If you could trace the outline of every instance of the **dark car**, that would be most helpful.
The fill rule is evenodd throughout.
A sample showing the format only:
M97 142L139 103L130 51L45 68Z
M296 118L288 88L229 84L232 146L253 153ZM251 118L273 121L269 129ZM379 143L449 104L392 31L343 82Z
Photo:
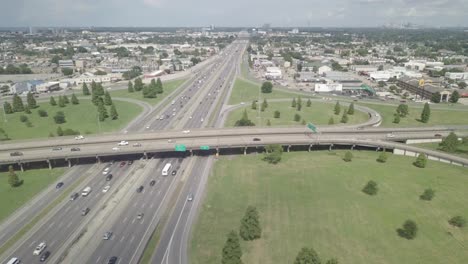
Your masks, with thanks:
M261 141L261 139L259 138L253 138L253 141Z
M132 165L133 164L133 160L129 160L128 163L128 165Z
M139 186L141 187L138 187L136 191L139 193L141 193L143 191L144 187L143 186Z
M125 166L126 162L124 161L122 161L119 166L121 167Z
M79 194L77 193L75 193L71 195L70 199L71 201L76 200L79 196Z
M58 182L56 186L56 190L57 189L61 188L64 184L63 182Z
M51 150L55 151L59 151L62 150L62 147L55 147Z
M118 258L116 256L112 256L108 261L107 263L109 264L113 264L117 263Z
M173 170L171 173L172 176L176 175L177 171L178 170Z
M10 156L21 156L24 154L21 152L17 151L16 152L12 152L11 151Z
M442 135L440 134L435 134L434 137L442 137Z
M83 209L81 213L82 216L84 216L88 214L90 210L91 209L87 207Z
M155 180L151 180L149 184L150 186L154 186L156 182Z
M80 148L74 147L75 148L71 148L72 153L73 152L76 151L80 151Z
M51 253L50 251L47 251L43 253L40 258L40 262L42 262L46 261L48 257L49 257Z
M113 177L113 176L114 175L110 174L106 176L106 181L110 181Z

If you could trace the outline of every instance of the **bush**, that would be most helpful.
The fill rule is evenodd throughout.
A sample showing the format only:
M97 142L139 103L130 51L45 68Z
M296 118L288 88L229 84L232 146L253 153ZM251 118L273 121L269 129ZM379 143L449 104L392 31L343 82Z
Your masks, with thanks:
M387 157L387 153L384 149L384 151L382 151L377 159L377 161L381 163L385 163L387 161L388 155Z
M20 117L20 121L23 122L23 123L28 121L28 117L24 115L21 115Z
M344 158L342 159L346 162L351 162L353 157L353 154L349 151L348 150L345 154Z
M80 132L76 130L73 130L68 128L68 129L63 130L63 134L64 136L75 135L80 135Z
M41 117L47 117L48 115L48 113L44 110L40 109L39 111L38 109L38 115Z
M66 122L65 115L62 111L58 111L54 117L53 117L56 124L61 124Z
M370 180L362 190L365 193L369 195L376 195L378 191L377 183L371 180Z
M420 199L423 200L428 201L432 200L435 194L435 191L434 190L429 188L430 189L426 189L423 193L423 194L420 195Z
M427 158L425 154L421 153L420 153L417 158L415 162L413 163L414 165L415 166L419 168L425 168L427 164Z
M280 111L276 110L274 113L274 118L280 118Z
M31 120L30 122L29 120L25 122L26 126L29 127L33 127L32 122L31 124Z
M294 117L294 121L299 122L301 118L302 117L298 114L295 114Z
M271 93L272 91L273 86L271 82L267 81L263 83L261 87L262 94L263 93Z
M398 235L402 237L410 240L415 238L417 234L418 229L416 224L415 222L411 220L407 220L403 225L403 227L402 228L398 228L397 231Z
M454 217L453 217L448 221L451 225L456 227L460 227L460 228L465 226L466 224L466 220L461 216L456 216Z

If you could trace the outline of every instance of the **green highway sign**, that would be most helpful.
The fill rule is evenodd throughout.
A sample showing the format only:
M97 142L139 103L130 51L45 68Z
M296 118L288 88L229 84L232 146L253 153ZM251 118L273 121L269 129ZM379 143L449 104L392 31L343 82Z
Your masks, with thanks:
M175 151L185 152L186 150L186 146L182 144L176 144L175 147Z
M209 146L203 145L205 146L200 146L200 150L208 150L211 148Z
M317 129L316 126L311 123L309 123L307 124L307 128L308 128L314 132L317 133Z

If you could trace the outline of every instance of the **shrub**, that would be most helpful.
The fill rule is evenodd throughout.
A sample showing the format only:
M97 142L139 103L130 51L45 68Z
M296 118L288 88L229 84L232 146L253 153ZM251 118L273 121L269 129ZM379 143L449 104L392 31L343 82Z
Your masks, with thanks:
M371 180L365 185L365 187L361 190L365 193L369 195L376 195L378 191L377 183Z
M415 166L419 168L425 168L427 164L427 158L425 154L421 153L420 153L417 158L415 162L413 163L414 165Z
M434 190L429 188L430 189L426 189L423 193L423 194L420 195L420 199L423 200L428 201L432 200L435 194L435 191Z
M415 222L411 220L407 220L403 225L403 227L402 228L398 228L397 231L398 235L402 237L410 240L415 238L417 234L418 229L416 224Z
M385 163L387 161L388 155L387 157L387 153L385 150L380 153L378 159L377 157L377 161L381 163Z
M466 224L466 220L461 216L456 216L454 217L453 217L448 221L451 225L456 227L460 227L460 228L465 226Z
M28 121L28 117L24 115L21 115L20 117L20 121L23 122L23 123Z
M345 154L344 158L342 159L346 162L351 162L353 157L353 153L352 155L351 151L347 151Z
M40 109L39 111L38 109L38 115L41 117L47 117L48 115L48 113L44 110Z

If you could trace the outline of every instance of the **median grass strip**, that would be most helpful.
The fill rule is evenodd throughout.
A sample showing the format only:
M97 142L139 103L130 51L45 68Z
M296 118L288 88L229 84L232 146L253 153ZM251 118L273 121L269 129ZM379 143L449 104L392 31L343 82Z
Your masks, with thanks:
M84 181L86 177L82 177L75 182L63 191L64 192L53 201L42 211L37 215L27 224L22 228L11 238L2 246L0 248L0 255L4 253L8 249L12 246L22 237L29 231L44 217L56 206L69 196L72 190L76 188Z
M253 100L257 100L259 96L260 85L257 85L251 82L238 78L235 81L233 89L229 100L229 104L232 105L238 104L242 102L246 104L251 104ZM297 95L276 89L274 87L272 93L262 93L261 98L271 99L288 98L297 97Z

